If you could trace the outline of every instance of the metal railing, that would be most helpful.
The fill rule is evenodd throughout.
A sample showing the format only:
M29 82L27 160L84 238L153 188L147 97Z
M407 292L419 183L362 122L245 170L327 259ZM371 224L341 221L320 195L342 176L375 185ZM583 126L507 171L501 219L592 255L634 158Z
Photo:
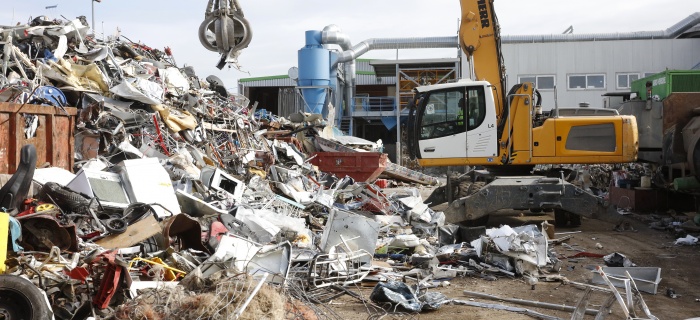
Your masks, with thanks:
M392 111L396 110L396 104L395 97L387 96L372 97L366 96L357 96L353 99L354 105L352 110L361 111L377 112L386 111Z

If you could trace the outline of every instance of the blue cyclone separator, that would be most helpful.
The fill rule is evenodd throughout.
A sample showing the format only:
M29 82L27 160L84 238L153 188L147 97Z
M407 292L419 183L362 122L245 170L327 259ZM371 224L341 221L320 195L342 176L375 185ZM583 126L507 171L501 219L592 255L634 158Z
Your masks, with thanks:
M330 64L331 54L329 50L325 49L321 43L321 31L312 31L305 32L306 45L298 51L298 66L299 72L298 84L300 87L315 86L324 86L326 87L331 85L331 77ZM326 90L323 88L307 88L302 90L302 94L307 104L305 112L322 114L326 100Z

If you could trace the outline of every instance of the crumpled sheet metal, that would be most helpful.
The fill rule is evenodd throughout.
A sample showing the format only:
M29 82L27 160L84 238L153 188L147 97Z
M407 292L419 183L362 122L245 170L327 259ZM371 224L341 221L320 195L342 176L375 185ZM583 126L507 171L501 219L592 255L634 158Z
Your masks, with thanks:
M152 109L158 112L165 123L172 131L176 133L186 129L194 130L198 124L196 118L188 111L173 111L170 107L160 104L150 105Z
M381 282L376 285L370 295L370 299L374 302L379 304L388 303L399 306L411 312L420 312L426 310L436 310L441 306L449 301L444 294L437 292L429 292L424 294L419 298L415 292L405 283L397 281L389 281L387 282Z
M136 78L129 78L108 90L117 96L127 99L138 101L150 105L159 104L163 103L162 96L164 92L159 84L147 80Z
M320 244L322 250L326 253L333 253L332 249L340 245L346 245L350 248L343 248L350 251L364 250L368 252L374 252L375 250L379 232L379 223L363 216L353 213L333 208L326 224ZM371 257L362 260L363 264L371 262Z
M58 82L75 90L100 92L104 93L110 90L101 71L95 64L82 65L69 63L60 58L58 62L48 61L48 65L43 63L39 63L40 72L47 78Z
M547 238L539 230L536 225L529 225L512 228L508 225L504 225L499 228L493 228L486 230L486 235L471 242L472 247L476 248L477 254L481 256L486 253L484 250L489 242L493 242L497 251L507 256L527 262L532 265L539 267L545 266L549 262Z

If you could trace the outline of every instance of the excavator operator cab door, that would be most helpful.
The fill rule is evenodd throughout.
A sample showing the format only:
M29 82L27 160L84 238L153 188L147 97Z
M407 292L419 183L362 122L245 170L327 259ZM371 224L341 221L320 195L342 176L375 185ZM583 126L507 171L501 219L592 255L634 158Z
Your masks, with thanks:
M422 165L431 166L464 165L470 164L468 158L495 158L497 154L497 137L495 109L492 91L488 83L471 81L468 86L455 84L436 85L425 91L419 92L412 121L413 127L411 131L413 152L417 157Z

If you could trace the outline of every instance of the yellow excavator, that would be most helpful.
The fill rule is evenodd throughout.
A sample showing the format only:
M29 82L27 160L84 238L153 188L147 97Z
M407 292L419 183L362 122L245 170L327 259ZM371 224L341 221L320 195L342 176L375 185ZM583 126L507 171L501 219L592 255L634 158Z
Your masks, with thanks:
M556 109L553 116L542 118L541 96L532 83L516 84L506 93L506 76L501 51L500 28L494 10L494 0L461 0L461 22L459 32L460 46L468 60L470 78L451 83L416 87L409 118L408 146L410 153L423 167L444 166L485 166L505 173L507 168L530 168L539 164L581 164L626 163L636 161L638 150L638 131L635 117L616 115L592 116L558 116ZM594 199L579 195L582 191L560 179L539 177L499 178L482 189L471 187L473 195L460 194L461 198L451 203L446 213L448 222L482 219L490 212L505 208L531 209L536 210L551 208L590 217ZM591 204L580 207L582 201Z
M459 33L460 45L470 63L472 80L464 80L454 83L416 87L415 110L410 140L411 150L421 166L506 165L566 164L620 163L634 162L637 158L638 138L635 116L595 116L555 117L539 120L541 102L540 95L531 83L516 84L506 93L505 67L502 60L498 20L493 10L493 0L461 0L462 15Z

